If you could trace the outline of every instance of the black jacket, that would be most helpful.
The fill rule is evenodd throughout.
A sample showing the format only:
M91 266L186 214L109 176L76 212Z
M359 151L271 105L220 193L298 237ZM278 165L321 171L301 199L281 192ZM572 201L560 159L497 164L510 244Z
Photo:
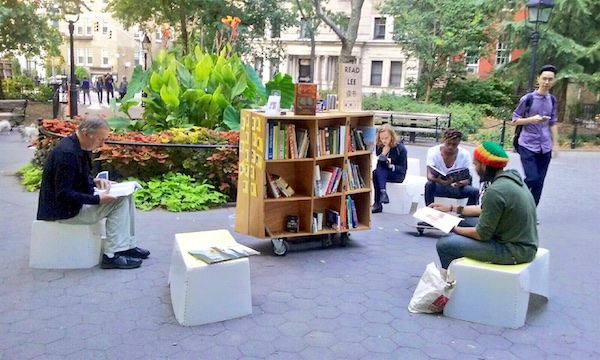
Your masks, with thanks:
M391 148L387 156L391 159L391 164L394 165L394 169L388 169L398 175L401 179L400 182L404 181L406 175L407 169L407 151L403 143L400 141L396 147ZM376 146L376 155L378 156L382 153L383 147Z
M99 204L99 196L94 194L94 187L93 180L90 175L91 167L91 152L82 150L76 134L63 138L51 152L46 161L43 173L38 205L37 219L51 221L71 218L78 214L84 204Z

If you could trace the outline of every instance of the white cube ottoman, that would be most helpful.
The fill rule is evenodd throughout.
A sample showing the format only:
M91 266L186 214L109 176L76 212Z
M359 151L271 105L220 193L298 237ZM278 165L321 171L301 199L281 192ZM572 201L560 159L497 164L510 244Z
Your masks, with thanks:
M444 310L444 315L450 317L482 324L514 328L518 328L524 325L528 307L530 292L549 298L549 251L539 247L536 256L532 262L516 265L499 265L486 263L468 258L464 258L454 261L449 268L456 280L456 287Z
M29 265L33 268L54 269L69 269L90 268L99 265L101 249L101 227L100 223L89 225L74 225L64 224L53 221L40 221L36 220L32 224Z
M222 321L251 314L252 309L249 261L247 257L209 265L189 254L188 251L214 246L234 244L235 240L227 230L208 231L176 234L175 238L169 277L172 305L176 319L182 326L192 326Z

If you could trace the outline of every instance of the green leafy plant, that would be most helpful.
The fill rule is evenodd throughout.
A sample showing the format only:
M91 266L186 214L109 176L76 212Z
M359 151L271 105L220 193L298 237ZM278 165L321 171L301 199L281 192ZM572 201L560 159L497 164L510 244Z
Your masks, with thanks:
M290 107L293 101L294 85L290 75L278 75L264 86L252 66L243 63L237 54L231 52L231 46L225 46L219 54L203 53L198 45L193 53L179 58L173 53L169 53L165 50L161 51L149 69L145 72L137 66L128 87L128 91L118 110L113 102L114 111L123 111L129 118L115 117L106 119L113 129L140 130L149 133L174 128L186 128L198 126L219 130L238 130L241 108L255 108L266 103L267 95L273 90L280 90L282 97L282 107ZM132 119L128 110L141 101L145 103L143 121ZM146 96L141 99L135 99L132 95L142 90Z
M226 201L226 197L214 189L214 186L204 183L198 183L195 179L190 176L179 173L174 173L170 172L162 176L154 178L146 182L133 178L127 179L137 181L144 187L133 194L138 208L142 210L151 210L157 207L161 207L173 212L191 211L206 210Z
M22 186L23 184L28 192L33 192L39 190L41 186L42 176L43 172L43 168L29 163L18 170L16 174L20 177Z

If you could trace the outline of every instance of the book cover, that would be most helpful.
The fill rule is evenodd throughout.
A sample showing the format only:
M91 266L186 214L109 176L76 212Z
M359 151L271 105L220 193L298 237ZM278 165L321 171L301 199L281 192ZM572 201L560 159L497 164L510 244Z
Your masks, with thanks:
M460 217L428 207L422 207L416 211L412 216L419 220L425 222L438 229L446 233L448 233L457 225L463 220Z
M267 159L274 159L273 154L274 134L274 123L270 122L268 124L267 137L266 141L267 147Z
M317 85L313 83L295 83L294 104L294 115L316 115L316 107L318 96Z
M314 168L314 195L318 197L322 196L322 187L321 176L321 172L319 164L316 164Z
M445 180L450 178L454 182L462 181L463 180L470 179L470 173L468 168L460 168L451 170L446 173L442 171L431 165L427 165L427 166L433 174L434 176L438 177L438 176Z
M375 151L376 139L376 128L371 126L358 126L357 128L362 134L362 139L364 143L364 150L373 151Z
M295 192L289 184L281 177L274 175L272 175L274 178L277 185L279 189L286 197L290 197L294 195L296 193Z
M319 188L320 186L320 191L319 196L323 196L329 194L328 191L328 186L330 183L333 176L333 172L324 168L324 169L320 170L320 177L319 175L320 180L319 181L320 183Z
M273 125L273 140L272 142L273 144L273 159L279 159L279 144L280 124L278 123Z
M259 252L244 245L237 243L229 245L218 246L207 248L191 250L188 253L196 258L205 262L208 264L213 264L229 260L261 254Z

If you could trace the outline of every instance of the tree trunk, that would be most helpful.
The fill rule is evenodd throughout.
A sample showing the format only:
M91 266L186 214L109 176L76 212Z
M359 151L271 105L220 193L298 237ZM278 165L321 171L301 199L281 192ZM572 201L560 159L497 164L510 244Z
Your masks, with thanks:
M0 100L4 100L5 98L5 96L3 90L3 86L2 79L3 81L3 76L0 76Z
M315 83L314 78L314 67L316 60L316 48L315 37L314 33L311 28L311 45L310 66L309 71L310 81L311 83Z
M180 15L181 31L182 47L182 51L183 55L187 55L189 53L188 44L187 18L186 14L182 7L180 7Z

